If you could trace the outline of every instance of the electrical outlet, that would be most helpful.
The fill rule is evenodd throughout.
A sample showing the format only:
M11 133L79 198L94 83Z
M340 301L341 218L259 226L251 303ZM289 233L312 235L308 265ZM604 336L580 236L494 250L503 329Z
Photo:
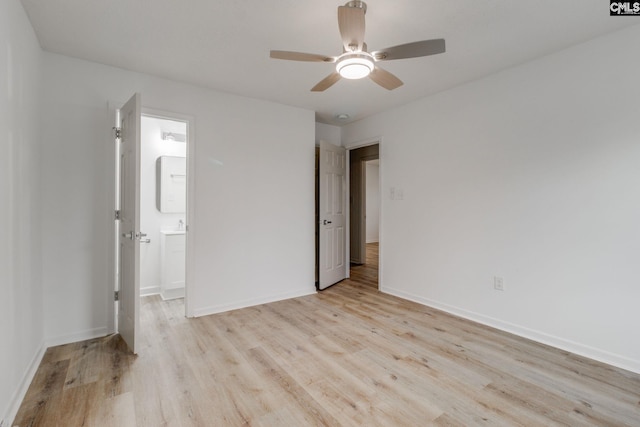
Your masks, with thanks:
M495 290L504 291L505 289L504 285L504 281L502 277L496 277L498 276L494 277L494 288Z

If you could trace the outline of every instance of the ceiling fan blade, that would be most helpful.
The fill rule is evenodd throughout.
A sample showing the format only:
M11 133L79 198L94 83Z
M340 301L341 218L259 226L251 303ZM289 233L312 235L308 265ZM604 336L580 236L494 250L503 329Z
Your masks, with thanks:
M395 89L403 85L403 82L391 73L376 66L369 76L374 82L386 89L391 90Z
M411 58L427 56L446 52L445 51L445 39L433 39L409 43L387 48L377 51L371 52L375 59L379 61Z
M333 73L326 77L317 84L310 90L314 92L319 92L323 91L327 89L333 85L342 78L339 73L335 72L334 72Z
M365 27L365 10L360 7L356 7L338 6L338 24L345 51L350 52L356 50L361 51L364 43Z
M331 62L331 63L336 61L336 57L329 57L324 55L305 53L286 51L274 50L270 50L270 57L275 59L292 60L296 61L315 62Z

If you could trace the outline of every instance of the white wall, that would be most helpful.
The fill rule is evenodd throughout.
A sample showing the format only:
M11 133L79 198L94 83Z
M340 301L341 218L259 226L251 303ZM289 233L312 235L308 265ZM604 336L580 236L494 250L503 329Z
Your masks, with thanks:
M328 142L334 145L340 146L342 145L341 134L341 128L337 126L330 125L321 123L315 123L315 139L317 144L321 140Z
M111 153L110 126L107 101L124 102L136 91L141 93L143 106L194 117L194 157L195 201L190 231L194 252L190 254L193 269L188 279L188 294L195 315L314 292L314 112L227 94L53 54L44 53L44 106L46 112L42 129L47 138L42 155L48 160L43 166L43 230L45 321L45 334L51 342L62 342L105 333L107 328L108 290L110 219Z
M161 271L160 230L169 229L177 229L180 220L186 221L186 213L172 213L160 212L156 206L156 162L159 157L163 156L186 157L186 144L181 142L162 140L162 131L170 131L169 126L183 128L178 133L186 134L186 122L172 122L154 117L143 116L141 134L141 163L140 168L141 178L141 200L140 213L141 229L151 241L140 245L140 286L142 296L160 293Z
M347 147L367 138L382 136L381 159L383 163L383 290L601 360L640 372L640 341L638 337L640 289L640 131L638 124L640 89L634 78L640 74L640 57L633 53L632 43L640 39L640 25L622 31L343 127L343 139ZM404 190L404 200L389 200L389 187ZM493 276L504 277L505 292L493 290Z
M0 343L0 420L8 424L15 414L34 368L42 357L43 337L40 238L40 167L38 123L39 119L38 97L40 84L41 50L19 0L9 0L0 2L0 127Z
M379 206L380 200L379 177L379 161L377 160L365 162L366 198L366 243L379 242Z

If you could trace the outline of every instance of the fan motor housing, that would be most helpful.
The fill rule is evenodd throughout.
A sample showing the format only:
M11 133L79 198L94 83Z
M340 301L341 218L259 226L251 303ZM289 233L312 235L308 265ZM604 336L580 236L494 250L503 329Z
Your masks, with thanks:
M363 10L366 15L367 6L365 2L361 1L350 1L345 4L345 7L354 8L358 8L363 9Z
M359 79L367 76L374 70L374 57L367 52L347 52L338 57L336 64L336 70L343 78L352 79Z

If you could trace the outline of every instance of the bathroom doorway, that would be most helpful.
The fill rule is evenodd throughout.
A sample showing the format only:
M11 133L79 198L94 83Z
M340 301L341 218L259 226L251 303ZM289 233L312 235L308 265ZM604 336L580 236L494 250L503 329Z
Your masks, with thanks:
M143 306L145 297L159 298L171 303L173 307L180 304L178 310L185 314L184 298L186 290L187 217L188 156L189 120L172 117L162 114L153 114L143 111L141 123L140 172L140 229L146 234L140 241L140 295Z

